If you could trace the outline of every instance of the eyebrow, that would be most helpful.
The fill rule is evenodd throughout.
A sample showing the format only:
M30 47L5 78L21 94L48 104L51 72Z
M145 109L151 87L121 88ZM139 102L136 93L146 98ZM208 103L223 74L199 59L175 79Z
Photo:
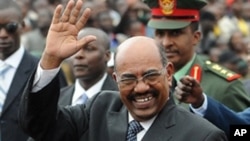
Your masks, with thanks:
M147 74L154 72L158 72L160 70L156 69L150 69L142 73L142 77L143 76ZM124 73L126 74L122 74L121 77L121 78L124 77L136 77L136 75L131 73Z

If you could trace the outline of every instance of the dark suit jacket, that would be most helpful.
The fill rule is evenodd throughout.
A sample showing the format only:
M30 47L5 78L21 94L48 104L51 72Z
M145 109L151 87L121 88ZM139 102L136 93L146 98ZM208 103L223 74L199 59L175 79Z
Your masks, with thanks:
M229 129L230 125L237 124L250 124L250 108L245 109L243 112L236 113L223 105L220 103L208 97L208 107L206 112L204 116L207 119L225 132L228 136L229 138Z
M103 91L89 100L85 105L70 106L59 108L57 104L60 92L57 79L55 79L48 85L40 91L36 93L30 93L33 77L27 86L22 99L19 115L20 125L27 133L38 141L83 141L83 139L87 141L125 141L126 131L128 127L128 112L120 99L119 92L111 91ZM178 107L171 102L168 102L163 109L158 115L154 122L143 138L143 141L218 141L222 141L226 140L224 132L223 132L206 120Z
M0 117L0 121L1 141L24 141L26 140L28 136L22 131L20 127L18 127L18 121L17 114L20 103L21 96L22 94L29 77L35 69L37 65L38 61L38 59L32 56L27 52L25 51L24 55L18 67L13 79L4 104L2 113Z
M62 88L61 91L59 101L59 105L65 106L67 105L71 105L72 103L72 99L75 88L75 87L74 83L73 85ZM106 79L105 80L101 89L102 90L109 90L118 91L117 83L115 82L111 76L107 75Z
M33 56L29 53L26 50L21 61L18 67L14 76L4 104L2 113L0 117L0 127L1 141L26 141L28 137L28 135L24 133L20 127L18 125L18 113L21 97L22 94L26 84L30 76L35 70L37 66L39 59ZM60 78L59 76L60 83L60 87L66 86L66 80L63 74L60 70Z

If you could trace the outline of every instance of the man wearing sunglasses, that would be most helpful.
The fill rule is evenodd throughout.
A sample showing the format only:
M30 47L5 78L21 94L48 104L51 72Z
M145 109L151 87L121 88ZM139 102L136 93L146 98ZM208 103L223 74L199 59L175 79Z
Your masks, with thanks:
M20 44L20 36L24 27L25 27L20 7L12 0L0 0L0 141L26 141L28 136L22 131L18 125L17 114L20 102L20 98L23 92L24 87L28 80L29 76L35 69L39 60L28 53ZM65 87L66 83L63 84Z

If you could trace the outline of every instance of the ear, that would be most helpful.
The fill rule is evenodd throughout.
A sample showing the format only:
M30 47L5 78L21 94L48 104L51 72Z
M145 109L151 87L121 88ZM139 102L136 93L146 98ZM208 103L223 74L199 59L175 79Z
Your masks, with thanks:
M111 58L111 54L110 50L106 50L105 53L105 58L106 64Z
M199 31L195 31L193 37L194 37L193 40L193 44L195 47L200 40L201 38L201 32Z
M115 72L113 72L112 75L113 79L117 82L117 76Z
M24 28L26 27L25 21L23 21L21 22L22 28Z
M168 82L169 86L171 87L172 86L172 82L174 71L174 65L170 62L169 61L166 67L166 75Z

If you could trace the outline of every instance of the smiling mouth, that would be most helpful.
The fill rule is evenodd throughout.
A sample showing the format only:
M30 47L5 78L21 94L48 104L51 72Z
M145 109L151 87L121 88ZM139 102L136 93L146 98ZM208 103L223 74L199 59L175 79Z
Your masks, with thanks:
M138 97L140 98L135 98L135 101L139 103L147 102L151 100L153 97L154 96L149 96L147 97L142 98Z

